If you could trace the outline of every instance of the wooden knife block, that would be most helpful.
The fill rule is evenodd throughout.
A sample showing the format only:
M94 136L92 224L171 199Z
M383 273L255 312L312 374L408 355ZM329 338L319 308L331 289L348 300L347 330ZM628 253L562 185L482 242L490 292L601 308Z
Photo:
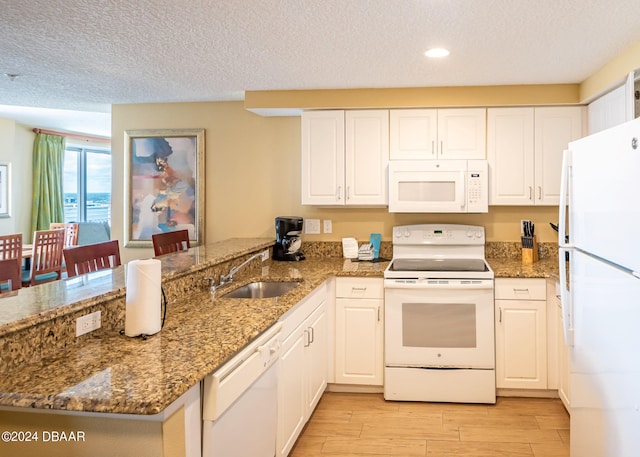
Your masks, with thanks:
M536 237L532 237L533 244L533 248L522 248L522 264L527 265L533 264L538 261L538 248L537 244Z

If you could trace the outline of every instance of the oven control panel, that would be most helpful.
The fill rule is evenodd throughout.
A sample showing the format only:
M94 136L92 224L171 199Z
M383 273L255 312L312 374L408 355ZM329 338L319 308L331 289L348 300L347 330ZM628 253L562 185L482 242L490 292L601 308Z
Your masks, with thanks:
M393 232L394 236L393 243L395 245L430 244L457 245L471 245L484 244L485 238L484 227L478 226L443 224L422 224L420 225L398 226L394 228Z

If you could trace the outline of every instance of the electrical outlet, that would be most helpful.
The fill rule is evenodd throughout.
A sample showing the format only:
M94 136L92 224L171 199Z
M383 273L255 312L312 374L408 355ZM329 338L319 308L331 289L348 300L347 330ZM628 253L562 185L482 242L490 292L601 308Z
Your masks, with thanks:
M332 232L332 220L324 220L323 223L324 223L323 232L327 234L333 233Z
M101 326L101 311L95 311L95 312L82 316L76 319L76 335L77 337L100 328Z
M269 250L267 249L262 252L261 259L263 262L269 259Z

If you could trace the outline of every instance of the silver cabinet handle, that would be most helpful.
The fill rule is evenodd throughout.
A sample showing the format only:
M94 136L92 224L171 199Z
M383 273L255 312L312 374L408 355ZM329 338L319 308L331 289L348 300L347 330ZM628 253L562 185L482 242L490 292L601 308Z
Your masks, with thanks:
M379 323L381 321L380 310L380 306L378 306L377 309L377 319Z
M529 293L529 289L527 288L513 288L513 292L516 293Z
M346 189L346 200L350 200L350 186L347 186Z
M340 186L338 186L337 191L337 200L341 200L342 196L341 198L342 187Z
M312 344L315 340L314 329L313 327L309 327L309 331L310 339L309 343Z
M436 151L435 150L435 142L436 141L432 140L432 155L435 155Z
M529 186L529 200L533 200L533 190L532 186Z
M444 150L443 146L443 142L441 139L440 144L440 154L443 155Z
M502 323L502 309L503 308L499 307L499 323Z
M304 347L309 347L311 343L309 331L308 330L304 330L305 338L305 342Z
M538 200L542 200L542 191L541 186L538 186Z

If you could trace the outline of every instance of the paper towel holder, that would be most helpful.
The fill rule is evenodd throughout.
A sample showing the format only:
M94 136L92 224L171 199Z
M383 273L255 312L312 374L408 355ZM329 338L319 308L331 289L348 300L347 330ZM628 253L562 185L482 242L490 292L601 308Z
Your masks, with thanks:
M164 326L166 318L167 306L168 303L165 292L163 287L161 287L161 294L162 298L161 302L162 314L161 326L160 331ZM133 338L140 338L145 341L147 340L150 335L143 333L139 335L133 336ZM121 329L119 332L120 335L125 335L125 330Z

